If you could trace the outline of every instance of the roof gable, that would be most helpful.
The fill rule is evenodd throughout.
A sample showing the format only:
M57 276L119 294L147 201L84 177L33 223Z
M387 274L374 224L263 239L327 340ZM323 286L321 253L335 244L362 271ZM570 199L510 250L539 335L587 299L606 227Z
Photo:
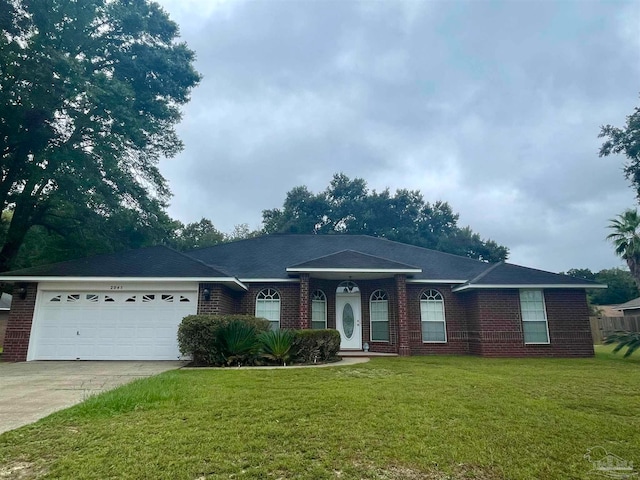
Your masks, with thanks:
M297 270L300 271L307 269L357 269L380 270L412 270L421 271L418 267L371 255L351 250L344 250L336 253L323 256L312 260L288 267L287 271Z

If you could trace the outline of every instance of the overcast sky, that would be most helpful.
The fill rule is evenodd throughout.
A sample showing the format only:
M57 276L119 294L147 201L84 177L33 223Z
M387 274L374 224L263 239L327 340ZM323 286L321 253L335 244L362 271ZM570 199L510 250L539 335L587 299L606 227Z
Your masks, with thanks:
M185 109L179 132L186 149L175 158L160 163L174 193L169 214L186 223L209 217L221 231L231 231L236 223L259 228L262 210L282 206L286 193L297 185L306 185L315 192L325 189L335 172L364 178L372 189L419 188L427 201L446 200L460 215L460 224L511 248L510 262L557 272L584 266L596 270L622 265L605 239L609 219L637 202L622 173L623 157L598 158L600 125L609 123L620 127L640 101L640 1L516 1L498 2L470 1L259 1L159 0L180 27L182 37L197 54L197 67L204 77Z

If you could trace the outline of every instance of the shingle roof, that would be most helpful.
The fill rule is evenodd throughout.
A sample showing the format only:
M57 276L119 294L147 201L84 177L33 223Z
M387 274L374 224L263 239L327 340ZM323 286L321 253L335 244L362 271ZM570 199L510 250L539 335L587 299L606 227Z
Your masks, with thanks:
M598 283L566 275L559 274L502 262L491 266L478 276L472 279L465 285L456 288L463 289L467 286L486 286L519 285L523 286L532 285L554 285L571 287L572 286L591 286L594 288L603 287Z
M248 281L260 279L291 280L287 267L318 268L362 268L396 270L423 270L411 273L411 279L459 283L462 288L480 288L492 285L545 285L583 288L587 285L597 287L603 285L571 277L505 263L491 264L472 259L374 237L359 235L268 235L204 248L185 253L181 253L164 246L159 246L97 256L3 273L0 277L7 280L22 277L95 277L231 279L236 278Z
M422 269L422 273L417 273L412 277L417 279L465 281L476 276L487 268L488 264L480 261L379 238L361 235L270 235L233 242L187 252L187 254L209 265L215 266L231 272L240 279L286 279L290 278L286 271L287 267L300 264L348 250L411 266L416 266Z
M103 254L74 260L7 272L0 274L5 277L14 277L35 276L42 277L53 276L102 277L200 277L210 278L231 276L223 272L213 268L191 257L164 246L156 246L109 254Z
M388 270L420 270L417 267L393 261L383 258L350 250L345 250L333 254L327 255L305 262L287 267L290 269L365 269Z

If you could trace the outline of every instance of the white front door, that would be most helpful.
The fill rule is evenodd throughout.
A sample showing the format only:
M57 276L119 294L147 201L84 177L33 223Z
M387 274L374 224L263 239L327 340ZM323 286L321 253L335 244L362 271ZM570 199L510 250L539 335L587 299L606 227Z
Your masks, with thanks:
M337 329L340 333L341 337L341 349L346 350L362 350L362 340L361 303L360 292L356 293L338 293L336 296L336 319Z

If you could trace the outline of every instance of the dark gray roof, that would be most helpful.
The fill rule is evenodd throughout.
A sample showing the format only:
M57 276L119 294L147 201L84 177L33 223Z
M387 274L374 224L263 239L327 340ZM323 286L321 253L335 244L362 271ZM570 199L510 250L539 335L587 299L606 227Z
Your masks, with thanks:
M579 286L591 285L595 288L603 286L598 283L566 275L559 274L502 262L491 266L478 276L468 282L468 285L475 286L500 285L556 285Z
M196 277L200 278L229 277L230 275L215 269L191 257L164 246L151 247L109 254L98 255L85 258L2 273L0 275L10 277L36 276L41 277L51 276L106 277Z
M359 235L286 235L282 234L257 237L195 250L186 254L205 263L231 272L240 279L254 279L258 278L283 279L290 278L286 271L287 267L300 264L348 250L411 266L416 266L422 269L422 273L417 273L412 277L417 279L465 281L476 276L489 267L487 263L463 257L374 237Z
M363 268L399 270L418 269L423 271L410 274L410 279L461 283L460 289L495 285L549 285L581 288L587 285L603 287L597 283L571 277L505 263L491 264L472 259L374 237L359 235L268 235L181 253L167 247L159 246L96 256L0 274L6 280L22 277L79 277L190 278L208 279L215 278L239 278L249 281L259 279L289 279L296 274L287 272L287 267L326 268Z
M312 260L288 267L292 269L368 269L391 270L414 270L419 268L379 257L350 250L345 250L332 254L323 256Z

